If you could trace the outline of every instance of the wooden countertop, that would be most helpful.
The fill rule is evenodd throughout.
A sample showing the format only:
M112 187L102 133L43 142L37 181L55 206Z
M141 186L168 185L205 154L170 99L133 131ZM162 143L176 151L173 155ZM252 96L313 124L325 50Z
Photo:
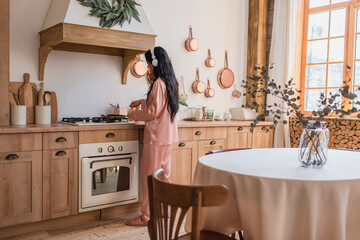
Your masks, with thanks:
M179 121L178 123L178 127L184 128L185 127L218 127L241 126L250 126L253 121ZM256 125L259 126L269 126L273 125L273 122L260 122Z
M23 133L39 133L54 132L77 131L102 130L125 129L140 129L144 127L144 122L140 122L135 124L122 125L118 125L82 126L76 126L58 123L49 125L42 125L30 124L22 126L16 125L0 125L0 134ZM217 127L240 126L249 126L253 122L251 121L198 121L179 121L177 126L181 128L200 127ZM260 122L257 126L270 126L274 124L271 122Z

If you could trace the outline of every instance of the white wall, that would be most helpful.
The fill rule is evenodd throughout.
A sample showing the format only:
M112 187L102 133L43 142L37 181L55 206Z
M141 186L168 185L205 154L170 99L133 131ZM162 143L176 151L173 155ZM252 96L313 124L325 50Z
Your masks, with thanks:
M189 97L188 104L192 106L201 105L215 109L215 112L223 112L234 106L241 106L243 99L235 99L231 97L232 88L225 90L218 87L216 79L218 70L223 67L225 49L229 50L229 66L234 71L237 82L246 77L246 63L248 0L242 0L146 0L141 0L145 12L157 37L157 45L163 46L172 58L175 70L179 79L182 74L185 80L185 87ZM117 57L54 51L49 55L45 70L45 89L56 91L58 99L59 118L73 116L95 116L105 112L109 112L108 103L118 103L122 106L126 106L133 100L144 97L148 87L144 79L135 79L130 73L127 86L121 84L121 69L122 59ZM38 33L42 26L52 0L38 0L34 1L22 0L10 0L11 18L10 81L22 81L23 72L29 72L32 76L31 80L38 83L38 56L39 38ZM217 95L212 99L208 99L201 95L192 94L191 84L195 79L195 68L200 66L200 76L204 82L209 76ZM195 37L200 41L200 49L196 52L188 53L183 46L188 34L188 27L191 23L193 27ZM205 68L204 62L207 56L207 47L211 47L213 56L218 62L214 69ZM186 108L182 108L179 117L185 117Z

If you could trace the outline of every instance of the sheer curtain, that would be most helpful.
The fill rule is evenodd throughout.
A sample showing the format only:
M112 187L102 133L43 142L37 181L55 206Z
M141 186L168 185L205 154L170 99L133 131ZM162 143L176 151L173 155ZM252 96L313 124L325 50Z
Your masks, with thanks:
M275 0L274 7L274 12L272 36L271 43L269 61L270 65L273 65L273 68L269 70L269 74L272 79L274 79L277 84L283 85L296 75L295 62L297 63L298 57L298 52L296 46L300 43L296 40L299 39L298 33L302 32L302 28L297 29L297 25L299 18L300 11L302 1L292 0ZM279 123L275 129L274 142L274 147L290 147L290 140L289 125L285 124ZM267 97L267 105L274 105L274 103L280 104L281 100L269 95ZM284 120L289 121L289 117L284 113L280 122Z

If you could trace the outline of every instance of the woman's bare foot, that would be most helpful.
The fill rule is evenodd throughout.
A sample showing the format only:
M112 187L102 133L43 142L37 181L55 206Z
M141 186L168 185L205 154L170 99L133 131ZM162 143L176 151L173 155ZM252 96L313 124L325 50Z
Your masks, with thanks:
M126 225L131 226L147 226L148 221L144 215L140 215L136 217L128 220L125 223Z

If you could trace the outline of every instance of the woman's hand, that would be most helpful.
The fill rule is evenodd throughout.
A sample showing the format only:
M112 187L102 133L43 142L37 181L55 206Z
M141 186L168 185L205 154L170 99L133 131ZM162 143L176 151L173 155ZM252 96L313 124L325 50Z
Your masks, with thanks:
M141 100L135 100L137 101L133 101L129 106L130 108L134 108L140 106L141 102Z

